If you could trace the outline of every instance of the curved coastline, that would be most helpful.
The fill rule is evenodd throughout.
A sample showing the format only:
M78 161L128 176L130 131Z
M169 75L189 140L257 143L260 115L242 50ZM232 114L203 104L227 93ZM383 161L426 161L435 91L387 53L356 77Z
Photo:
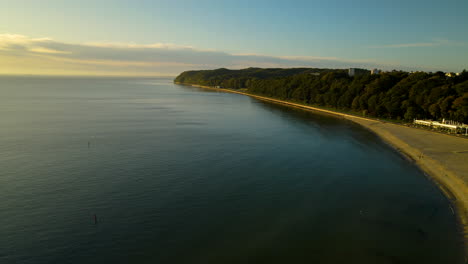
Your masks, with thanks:
M439 188L450 201L453 206L452 210L459 220L463 239L465 255L465 261L467 261L468 253L468 160L464 159L463 155L468 155L468 140L465 139L390 123L378 120L355 116L291 102L265 97L233 90L199 85L175 82L175 84L191 86L231 93L236 93L252 97L257 99L309 110L330 114L341 117L359 124L377 135L387 143L415 163ZM425 136L428 139L422 140Z

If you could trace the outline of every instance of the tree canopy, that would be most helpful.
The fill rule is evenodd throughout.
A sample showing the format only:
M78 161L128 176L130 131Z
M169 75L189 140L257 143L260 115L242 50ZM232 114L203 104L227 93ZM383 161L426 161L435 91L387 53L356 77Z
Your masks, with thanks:
M357 112L366 115L397 120L428 119L448 119L468 124L468 72L464 71L458 76L448 77L442 72L431 73L421 72L411 73L400 71L385 72L373 75L369 74L364 74L353 77L348 76L347 71L343 70L304 68L280 69L269 69L251 68L239 70L229 70L224 68L215 70L191 71L184 72L175 79L176 82L209 86L218 86L233 89L246 89L250 93L285 100L340 110Z

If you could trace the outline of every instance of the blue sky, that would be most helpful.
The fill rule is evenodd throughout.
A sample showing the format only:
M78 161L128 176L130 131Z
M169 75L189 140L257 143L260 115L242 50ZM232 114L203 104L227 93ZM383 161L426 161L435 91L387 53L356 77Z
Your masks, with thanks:
M199 63L190 58L189 66L172 67L170 71L159 68L145 68L144 73L174 74L185 69L254 66L285 66L348 67L354 65L365 67L378 67L387 69L460 71L468 67L468 1L409 1L336 1L246 1L242 0L234 1L179 1L132 1L116 0L112 1L24 0L6 1L0 0L0 34L9 34L9 42L3 45L3 55L10 61L19 55L18 42L11 42L11 35L21 36L27 39L47 38L55 44L47 43L48 47L70 48L59 45L80 45L92 43L107 44L133 45L166 44L176 49L191 47L193 57L200 51ZM236 62L221 60L217 63L214 56L207 62L203 57L207 51L228 55ZM154 56L156 62L171 62L183 63L183 54L170 54L176 57L173 62L169 56ZM88 54L86 62L103 60L101 55L91 59ZM132 68L120 66L120 72L128 71L132 72ZM116 56L108 59L121 62L126 60ZM73 60L79 58L78 50L74 50ZM266 64L262 56L258 62L259 55L270 58ZM115 67L101 69L105 72L113 71ZM79 66L80 72L85 73L87 68ZM238 57L239 54L256 55L248 57ZM17 72L21 71L21 65L16 62ZM133 54L127 54L127 60ZM40 49L36 48L36 56ZM89 53L99 53L95 50Z

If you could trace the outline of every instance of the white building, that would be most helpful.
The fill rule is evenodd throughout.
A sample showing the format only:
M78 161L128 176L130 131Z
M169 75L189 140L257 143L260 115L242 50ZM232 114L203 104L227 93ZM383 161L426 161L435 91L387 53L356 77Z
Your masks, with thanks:
M451 73L449 72L445 74L447 77L454 77L457 75L455 73Z
M371 74L373 75L375 74L379 74L382 72L380 71L382 70L378 69L375 68L371 70Z
M460 132L465 132L465 135L468 136L468 125L461 123L453 121L443 119L442 122L435 121L429 120L416 120L415 118L414 123L415 124L434 128L445 129L455 133Z

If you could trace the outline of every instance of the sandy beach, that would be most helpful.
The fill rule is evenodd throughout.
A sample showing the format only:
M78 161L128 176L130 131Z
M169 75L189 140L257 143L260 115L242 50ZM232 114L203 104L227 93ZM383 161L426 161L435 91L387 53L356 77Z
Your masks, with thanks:
M296 107L309 110L322 112L342 117L357 123L372 131L397 150L414 162L442 191L451 201L453 206L452 210L457 216L460 222L462 232L464 239L465 252L468 252L468 140L463 138L390 123L378 120L360 117L322 109L290 102L259 96L233 90L196 85L190 85L197 87L217 90L225 92L243 94L258 99Z

